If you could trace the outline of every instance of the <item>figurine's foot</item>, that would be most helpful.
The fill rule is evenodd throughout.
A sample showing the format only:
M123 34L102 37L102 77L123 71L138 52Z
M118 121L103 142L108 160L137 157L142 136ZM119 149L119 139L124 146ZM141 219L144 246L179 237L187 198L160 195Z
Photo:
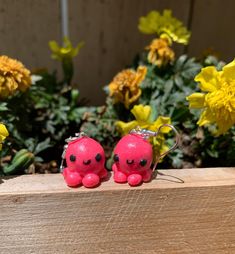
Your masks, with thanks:
M80 175L75 171L70 171L66 169L64 169L63 174L65 181L66 182L68 186L72 187L76 187L82 183L82 179Z
M142 180L143 180L141 175L137 174L132 174L128 176L128 181L129 185L134 186L136 186L140 184L141 182L142 184Z
M105 168L101 170L100 175L99 173L100 178L104 179L105 178L108 176L108 173L106 169Z
M100 182L100 177L97 175L93 173L88 173L90 174L85 175L82 180L83 185L88 188L92 188L97 186Z
M152 171L147 171L143 176L143 182L149 182L151 180L152 176Z
M127 181L127 176L123 173L119 171L115 171L117 172L114 172L114 181L118 183L126 183Z

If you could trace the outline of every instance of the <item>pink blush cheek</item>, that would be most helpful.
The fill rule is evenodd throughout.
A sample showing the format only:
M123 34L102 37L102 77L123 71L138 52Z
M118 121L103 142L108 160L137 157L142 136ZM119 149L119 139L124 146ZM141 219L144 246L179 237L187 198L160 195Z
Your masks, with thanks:
M77 167L78 168L77 162L71 162L70 160L70 156L66 156L66 161L67 167L68 169L73 171L77 171Z

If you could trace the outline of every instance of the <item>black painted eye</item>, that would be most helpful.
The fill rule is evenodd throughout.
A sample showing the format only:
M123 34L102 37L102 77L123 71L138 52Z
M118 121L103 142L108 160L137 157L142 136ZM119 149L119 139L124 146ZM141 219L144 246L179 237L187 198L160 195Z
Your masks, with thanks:
M119 161L119 158L117 154L115 154L114 157L114 161L117 162Z
M76 156L72 155L70 155L70 160L71 162L75 162L76 160Z
M102 158L101 154L98 153L95 158L98 163Z
M147 160L146 159L142 159L140 162L141 167L142 166L145 166L147 164Z

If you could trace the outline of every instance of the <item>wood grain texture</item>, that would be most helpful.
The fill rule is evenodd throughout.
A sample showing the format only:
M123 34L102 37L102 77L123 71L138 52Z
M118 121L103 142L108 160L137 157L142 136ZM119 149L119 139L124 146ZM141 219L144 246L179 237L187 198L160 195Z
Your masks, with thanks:
M22 61L27 67L32 69L36 68L47 67L52 70L59 65L56 62L50 59L50 51L48 45L48 41L53 39L61 42L60 15L59 0L47 1L49 0L0 0L0 54L4 54Z
M201 55L204 50L208 49L212 49L218 53L220 57L224 60L229 61L233 60L235 55L234 45L235 39L235 35L232 31L234 30L235 20L234 14L235 6L235 0L195 0L193 11L192 24L191 31L192 29L192 35L191 40L189 46L189 54L192 56L197 56Z
M190 0L180 0L176 1L172 0L118 0L69 0L70 18L70 36L75 43L81 40L85 40L85 46L81 51L79 57L75 60L76 72L75 79L81 92L81 95L89 99L94 104L99 104L103 103L105 95L102 91L102 87L108 84L117 73L131 64L136 54L140 52L150 43L152 36L141 34L137 29L139 17L145 15L152 10L172 9L173 15L182 20L187 26L190 4ZM183 46L176 47L177 53L183 53Z
M61 175L39 175L14 177L10 179L3 179L0 188L0 199L1 205L0 214L1 238L0 253L107 253L190 253L235 253L235 168L213 168L205 169L163 170L159 176L150 183L139 187L131 188L125 184L121 185L115 184L110 180L102 184L99 188L91 189L80 188L74 189L66 188Z

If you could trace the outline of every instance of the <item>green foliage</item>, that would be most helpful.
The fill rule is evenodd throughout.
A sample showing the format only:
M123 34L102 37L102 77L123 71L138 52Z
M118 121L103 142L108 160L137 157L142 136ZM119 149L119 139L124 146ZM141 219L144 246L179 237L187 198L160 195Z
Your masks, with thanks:
M233 165L235 156L234 141L232 137L234 137L235 131L231 130L230 134L218 138L212 137L208 130L202 128L198 128L197 123L200 111L189 110L188 103L185 98L192 93L197 91L197 84L194 80L194 78L204 66L215 65L219 71L225 64L212 55L200 60L183 55L179 57L172 63L160 68L147 62L146 52L136 58L134 62L133 67L137 69L139 65L145 65L148 69L146 77L141 85L142 94L136 104L150 105L153 110L151 117L155 118L160 115L170 117L174 126L178 129L181 135L181 141L180 148L165 157L161 164L161 168L173 168L225 165L224 158L226 158L226 165L229 166ZM112 104L111 100L107 97L106 106L99 109L103 112L99 114L97 107L86 120L82 127L84 131L89 129L89 135L93 136L103 143L109 152L107 157L111 156L110 147L114 147L114 143L118 140L119 136L116 131L114 125L117 120L128 121L134 120L130 110L126 110L122 104ZM173 145L173 136L170 134L167 141L169 147ZM108 86L104 89L108 94Z
M185 96L189 94L193 91L195 91L196 84L193 79L194 77L199 71L202 66L198 63L193 58L189 58L185 55L181 55L172 65L168 65L164 70L152 65L148 65L148 69L147 78L143 82L141 86L142 90L142 95L139 101L140 103L153 106L157 110L159 115L170 116L174 122L179 121L186 117L189 113Z
M72 85L73 69L73 58L82 46L81 42L75 49L68 40L63 49L53 42L49 43L53 51L53 57L61 61L63 72L62 80L58 80L56 72L41 71L32 77L33 83L29 90L24 93L19 92L0 103L0 120L6 124L10 134L6 141L2 154L2 164L5 169L5 173L17 172L21 166L28 167L32 163L41 165L56 160L59 164L65 138L77 132L81 131L101 142L105 150L107 158L107 167L111 169L112 155L112 149L120 138L115 126L116 121L120 120L128 122L134 119L129 109L125 108L123 104L119 103L114 104L108 95L105 106L93 107L85 107L81 100L79 90ZM167 65L160 67L150 64L147 60L147 54L143 53L136 58L132 67L136 69L141 65L145 65L147 69L147 76L141 84L141 96L133 105L137 104L150 105L152 109L150 120L162 116L170 117L174 126L179 130L181 137L180 148L165 157L161 164L160 168L170 168L211 166L232 166L235 162L235 128L231 129L227 134L219 137L212 137L208 129L204 128L198 128L197 122L200 111L190 110L185 97L197 91L197 85L194 78L202 67L213 65L219 70L224 66L215 56L209 56L203 59L196 59L183 55ZM23 157L17 159L17 151L25 149L30 158ZM170 147L174 144L173 135L169 134L166 143ZM108 87L104 88L108 94Z
M182 143L181 150L179 149L167 157L163 163L162 167L187 167L204 166L233 165L235 156L234 143L233 137L235 133L234 129L227 134L218 138L212 137L209 131L203 128L198 129L197 122L200 112L191 110L191 112L188 107L188 103L184 98L198 90L197 85L194 79L195 75L199 72L201 68L212 65L216 66L218 70L222 69L224 63L219 61L215 56L209 56L197 62L194 58L190 58L185 55L180 56L173 64L169 64L167 67L159 69L158 67L148 64L145 58L145 54L134 65L144 64L148 66L148 72L147 77L143 82L141 86L142 90L142 95L138 103L149 105L156 109L156 114L171 117L173 125L175 125L181 133L182 139Z
M11 141L17 145L17 148L26 147L33 152L33 148L39 143L45 140L49 141L42 144L40 150L47 148L49 143L53 144L61 139L71 130L76 130L80 123L82 115L84 112L85 108L80 108L78 99L79 95L78 90L72 88L57 82L55 74L43 73L41 75L41 80L37 81L26 93L20 93L1 104L0 108L2 112L1 116L5 121L11 134L14 139Z
M21 173L29 167L34 161L34 154L29 152L25 149L22 149L18 152L17 152L12 160L11 164L4 167L3 168L3 172L8 175Z
M0 102L0 120L5 123L9 131L10 135L2 153L3 158L9 155L13 156L16 151L25 148L35 155L34 161L37 163L48 162L55 160L59 161L64 143L64 139L78 131L81 124L83 115L88 109L81 104L79 90L73 87L71 82L73 73L64 67L64 75L61 82L57 78L56 72L50 73L45 70L41 71L36 75L32 75L32 85L26 92L22 93L19 92L13 96L8 98L4 101ZM79 53L76 51L73 56L61 58L61 64L64 65L64 58L69 59L72 70L73 66L72 57Z

